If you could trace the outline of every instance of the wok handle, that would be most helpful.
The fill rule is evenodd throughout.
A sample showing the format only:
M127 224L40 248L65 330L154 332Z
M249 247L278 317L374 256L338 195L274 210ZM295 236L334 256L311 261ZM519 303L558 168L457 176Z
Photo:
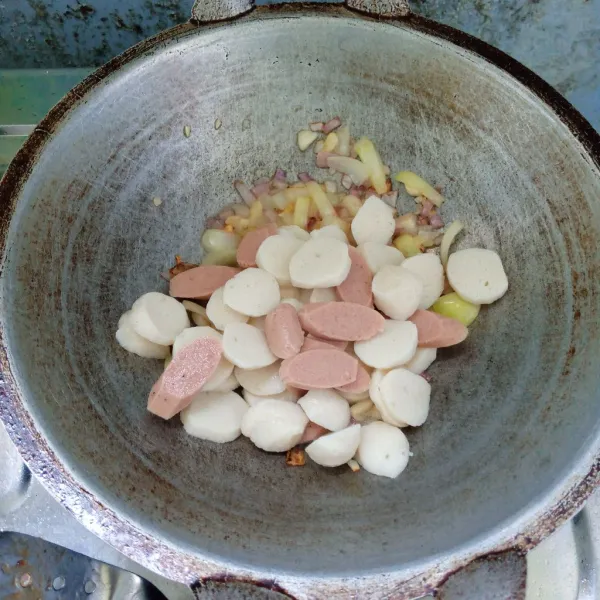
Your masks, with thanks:
M199 23L204 23L234 19L252 10L255 6L255 0L195 0L191 11L192 21ZM349 8L369 15L383 17L401 17L410 14L408 0L344 0L344 4Z

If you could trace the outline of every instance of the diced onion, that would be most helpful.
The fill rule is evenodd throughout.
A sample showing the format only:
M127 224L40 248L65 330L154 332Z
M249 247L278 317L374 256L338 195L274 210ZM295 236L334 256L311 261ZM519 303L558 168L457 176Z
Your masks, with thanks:
M323 151L326 152L333 152L336 147L338 143L338 138L337 134L332 132L328 134L324 142Z
M342 156L349 156L350 152L350 132L348 126L342 126L336 131L338 139L337 147L334 149L336 153Z
M442 239L440 247L440 257L443 265L446 266L448 259L450 247L456 237L462 230L464 226L460 221L456 220L457 221L452 222L445 232Z
M327 164L336 171L349 176L355 185L361 185L369 179L369 169L362 163L359 160L347 157L333 155L327 158Z
M410 171L400 171L394 178L405 185L407 193L413 196L423 195L437 206L440 207L444 200L443 196L421 177Z
M416 236L408 234L402 234L393 240L393 245L407 258L421 254L421 240Z
M361 138L356 142L354 147L362 163L364 163L368 170L372 185L378 194L383 194L388 191L387 180L384 170L384 166L379 155L372 142L367 138Z
M297 144L300 150L303 151L307 150L310 145L317 140L319 133L308 130L302 130L298 132L297 139Z
M251 205L256 199L256 198L248 186L242 181L236 180L234 183L234 187L246 204Z
M202 265L237 266L237 258L235 249L227 249L215 250L210 252L205 255L202 260Z
M318 210L321 216L322 217L331 216L335 216L335 210L328 199L326 194L318 183L313 181L307 183L306 187Z
M202 246L206 252L229 250L236 250L239 244L240 238L236 234L216 229L206 229L203 235L201 242Z
M342 199L342 204L349 212L351 217L355 216L361 208L362 204L361 200L355 196L351 195L347 195Z
M294 213L293 224L301 228L302 229L306 230L308 221L308 214L310 206L311 201L309 197L305 196L297 199L295 205Z

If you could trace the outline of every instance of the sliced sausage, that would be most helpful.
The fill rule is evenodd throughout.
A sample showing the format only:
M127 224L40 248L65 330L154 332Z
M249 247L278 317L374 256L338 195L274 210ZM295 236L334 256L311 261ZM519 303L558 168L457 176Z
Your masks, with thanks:
M451 346L459 343L465 340L468 334L468 330L463 324L458 321L427 310L418 310L408 319L416 325L418 334L418 346L426 348L439 348Z
M249 232L242 238L238 247L236 256L239 266L245 268L257 266L256 257L258 249L265 239L277 233L277 225L270 223L265 226Z
M349 341L360 341L369 339L383 331L385 320L383 316L373 309L359 304L347 302L328 302L326 303L313 303L305 305L299 312L300 321L305 331L317 337L334 340Z
M242 270L235 267L212 265L202 265L186 271L175 276L170 282L170 295L177 298L198 299L208 299L215 290L225 285L228 280L232 278Z
M355 248L350 246L348 249L351 262L351 266L349 274L341 284L337 286L337 294L342 301L355 303L370 307L373 307L373 297L371 288L373 276L367 262L361 253Z
M304 342L304 334L298 316L297 310L291 305L287 303L281 303L273 310L267 314L265 322L265 331L267 342L272 353L279 358L286 359L293 357L300 352Z
M328 433L330 431L313 422L309 422L305 429L301 439L298 443L303 444L309 443Z
M368 371L359 363L357 377L354 381L339 388L340 392L359 394L364 392L368 390L370 386L370 375Z
M356 380L358 371L358 362L355 358L344 352L336 349L317 349L301 353L292 358L283 361L280 368L280 376L286 385L305 390L336 388L341 387Z
M216 370L222 355L222 345L220 341L209 337L203 337L194 341L180 350L154 385L150 393L147 407L150 412L164 419L170 419L190 404L195 394L199 392Z
M332 348L341 350L345 350L348 344L348 343L344 341L330 340L326 340L320 339L308 334L305 339L301 351L303 352L314 349L327 349Z

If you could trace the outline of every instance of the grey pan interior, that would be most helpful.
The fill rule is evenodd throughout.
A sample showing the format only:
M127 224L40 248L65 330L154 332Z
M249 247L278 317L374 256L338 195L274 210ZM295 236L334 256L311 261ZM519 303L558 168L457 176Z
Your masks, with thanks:
M46 146L22 190L8 236L2 286L4 335L14 375L36 425L80 484L130 523L186 552L213 556L230 564L315 575L355 575L407 568L478 542L542 503L551 490L579 473L599 428L598 261L600 174L568 129L532 93L495 67L467 51L404 26L343 17L299 15L251 20L200 30L162 44L108 77L74 108ZM219 446L186 437L177 417L166 424L145 412L146 396L162 365L125 354L113 340L117 318L141 293L167 287L159 276L178 254L191 261L200 257L199 238L205 217L233 199L231 180L270 175L278 165L292 172L308 169L314 158L295 149L295 132L309 121L338 114L351 124L353 132L371 137L394 169L408 168L443 186L448 200L443 216L465 220L467 232L458 247L479 245L499 251L510 279L510 291L499 304L483 309L466 344L441 354L433 369L432 411L425 426L408 433L414 456L402 478L389 480L345 469L287 468L281 456L265 455L243 440ZM192 127L190 139L181 134L184 124ZM158 209L150 200L156 195L164 200Z

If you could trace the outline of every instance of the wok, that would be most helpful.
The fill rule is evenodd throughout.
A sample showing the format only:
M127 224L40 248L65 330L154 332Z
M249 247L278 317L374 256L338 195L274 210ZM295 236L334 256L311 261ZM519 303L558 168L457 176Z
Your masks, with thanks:
M599 292L600 141L597 134L565 100L531 72L504 54L464 34L413 15L399 2L348 0L346 5L288 5L253 9L251 0L197 2L192 20L137 45L98 70L68 94L38 126L8 169L0 187L3 258L1 286L2 420L30 467L55 497L92 531L144 566L190 585L225 579L247 580L296 597L410 598L437 589L460 596L461 574L449 576L475 560L486 576L468 580L472 590L493 580L502 597L522 597L524 580L522 555L574 513L597 483L600 445ZM293 171L308 170L314 158L295 151L294 134L308 122L339 115L358 133L372 138L393 169L408 168L445 188L445 219L460 218L468 225L458 247L483 246L500 252L511 286L504 299L481 313L466 344L443 353L431 372L434 382L431 414L425 426L408 433L414 458L397 481L310 465L290 470L279 455L266 455L243 440L220 446L187 437L177 419L165 423L145 411L147 393L161 366L124 353L113 340L118 317L141 293L166 287L159 275L179 253L191 262L200 258L199 237L205 218L233 199L231 181L270 175L278 165ZM476 573L472 564L462 574Z

